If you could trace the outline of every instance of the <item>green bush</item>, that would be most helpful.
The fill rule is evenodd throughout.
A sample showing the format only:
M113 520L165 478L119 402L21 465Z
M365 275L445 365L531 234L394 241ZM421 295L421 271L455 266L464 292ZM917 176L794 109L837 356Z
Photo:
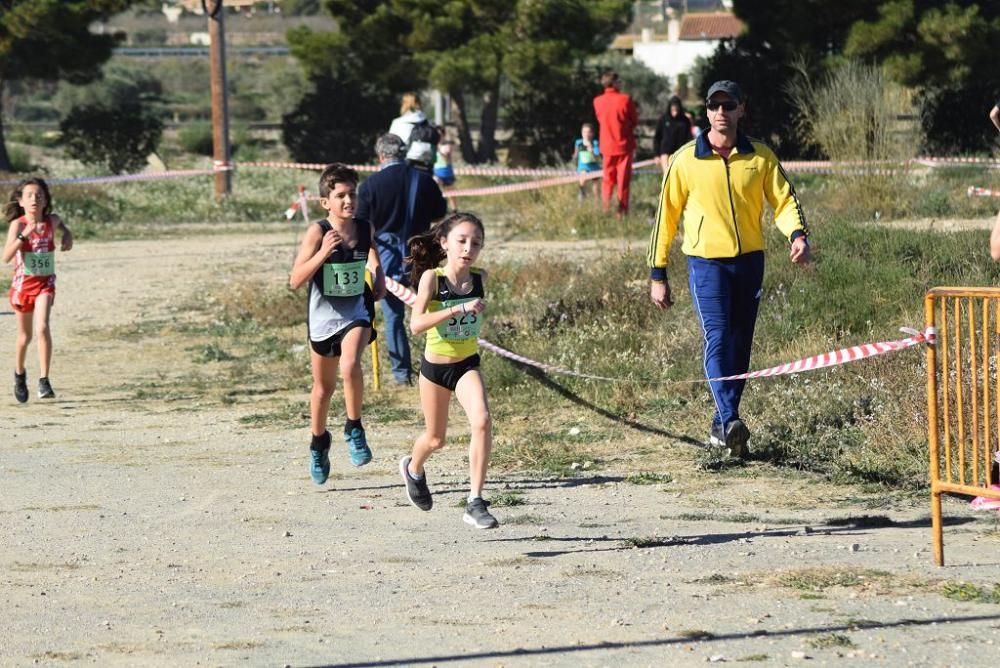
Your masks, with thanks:
M140 171L146 164L148 155L155 151L162 133L162 121L136 102L106 107L102 105L75 107L60 124L62 140L70 156L87 164L104 166L114 174Z
M178 134L178 140L183 149L190 153L206 156L213 156L213 144L212 127L210 123L206 122L197 122L182 127Z
M11 168L14 173L27 173L36 171L37 167L32 161L30 154L26 149L20 147L8 146L8 156L10 160Z

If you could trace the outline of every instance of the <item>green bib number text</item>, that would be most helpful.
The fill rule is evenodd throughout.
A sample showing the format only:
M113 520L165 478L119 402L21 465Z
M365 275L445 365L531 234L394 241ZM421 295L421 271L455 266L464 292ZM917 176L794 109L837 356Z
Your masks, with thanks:
M350 297L362 295L365 285L365 260L359 260L353 262L323 264L323 282L325 295L335 297Z
M50 252L29 252L24 254L24 274L31 276L48 276L54 274L54 253Z
M593 152L589 150L581 150L579 154L579 159L581 163L586 164L592 164L598 162L597 158Z
M477 338L480 332L482 320L477 314L470 312L463 314L459 314L437 326L437 331L443 340L460 341ZM442 302L443 308L447 310L464 302L468 303L475 300L464 299L460 300L450 300Z

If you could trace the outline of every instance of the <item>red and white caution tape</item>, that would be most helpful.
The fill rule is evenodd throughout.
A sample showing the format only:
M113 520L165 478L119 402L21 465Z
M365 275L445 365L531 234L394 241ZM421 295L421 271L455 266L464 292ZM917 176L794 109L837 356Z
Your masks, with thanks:
M399 283L393 279L387 276L385 280L387 290L406 304L412 307L416 300L416 294L407 287Z
M532 177L545 177L574 176L576 172L570 169L544 168L529 168L482 166L462 166L453 168L456 175ZM263 161L238 162L238 167L277 168L321 171L327 167L329 163L307 163ZM354 164L346 166L360 172L374 172L379 170L379 165L365 165ZM652 164L652 160L642 161L641 165Z
M515 353L481 338L478 341L479 346L500 356L520 363L529 366L537 368L547 372L556 373L563 375L568 375L580 378L613 382L627 382L622 379L582 373L561 367L537 361Z
M749 379L799 373L848 363L871 357L912 347L921 343L936 344L936 328L930 327L921 332L908 328L900 328L903 332L912 334L908 337L898 340L863 344L802 359L766 369L737 375L708 379L710 381Z
M482 166L463 166L453 168L457 175L532 177L548 177L531 182L451 191L448 196L467 196L496 194L571 183L581 177L573 170L549 168L517 168ZM73 177L46 180L53 185L147 181L174 178L210 175L220 171L231 171L239 167L251 167L293 169L322 171L329 163L309 163L270 161L248 161L239 163L215 161L212 169L175 170L151 173L120 175ZM994 169L1000 167L1000 161L992 158L922 156L906 162L903 168L911 164L919 164L930 167L980 165ZM846 168L869 164L864 162L852 163L833 163L829 161L790 161L782 164L790 172L832 173L841 172ZM348 166L360 172L374 172L379 170L379 165L353 164ZM652 159L635 163L633 169L653 164ZM19 180L0 180L0 186L15 185ZM585 180L602 177L599 171L584 176ZM890 167L884 170L890 172L899 169Z
M1000 197L1000 190L994 190L973 186L969 186L967 193L968 196L989 197Z
M953 166L980 165L992 168L996 168L1000 167L1000 161L994 158L976 157L947 157L921 156L914 159L914 162L930 167L945 166Z
M174 178L212 175L219 171L230 171L233 166L219 166L221 167L209 169L174 170L170 171L134 174L101 176L93 176L46 179L48 185L62 185L148 181ZM0 185L16 185L21 180L1 180Z
M899 340L869 343L833 351L787 363L766 369L737 375L706 379L667 381L663 384L674 384L749 379L799 373L848 363L887 353L906 349L924 343L932 345L936 344L936 328L930 327L922 332L908 328L900 329L910 337ZM628 382L624 379L582 373L528 358L503 348L484 339L480 338L477 343L483 348L505 358L549 372L582 378L615 382ZM408 305L413 306L416 296L413 291L386 276L386 286L389 291Z
M295 169L313 171L322 171L331 163L305 163L291 162L269 161L242 161L236 164L240 168L251 167L268 168ZM366 165L355 164L346 166L358 172L374 172L379 170L379 165Z
M543 188L587 181L602 178L603 174L600 170L583 174L572 172L566 176L561 176L553 178L533 181L475 188L448 190L443 191L447 197L484 196L509 193ZM634 163L632 170L654 164L654 160L650 159Z
M908 169L912 165L917 164L931 168L955 166L978 165L990 168L1000 168L1000 160L991 158L971 157L944 157L922 156L901 162L884 161L880 163L869 161L836 162L828 161L788 161L782 163L783 168L790 172L830 174L840 173L852 168L863 168L867 170L872 164L885 164L884 172L891 172ZM547 168L529 168L482 166L461 166L453 168L457 175L532 177L542 177L553 178L563 176L577 176L576 171L569 169ZM238 167L260 167L322 171L329 163L308 163L265 161L238 162ZM347 165L358 172L373 172L379 169L378 165L356 165ZM633 165L637 167L652 164L653 160L647 160Z
M447 197L489 196L537 189L568 184L578 183L581 179L585 181L593 180L602 178L602 172L597 171L583 174L571 173L566 176L560 176L555 178L474 188L458 189L443 189L443 194ZM653 164L653 160L645 160L634 164L633 169L647 166ZM293 204L285 213L286 217L290 220L294 215L297 204ZM306 199L313 200L319 199L315 196L311 196Z

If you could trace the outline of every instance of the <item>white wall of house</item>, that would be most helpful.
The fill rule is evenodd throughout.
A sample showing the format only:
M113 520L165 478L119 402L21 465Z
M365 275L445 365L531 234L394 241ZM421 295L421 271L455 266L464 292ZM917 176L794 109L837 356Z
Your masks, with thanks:
M672 83L676 85L677 75L690 73L698 57L707 57L713 54L719 42L718 40L680 40L675 42L669 41L636 41L633 45L633 57L646 65L659 74L669 77Z

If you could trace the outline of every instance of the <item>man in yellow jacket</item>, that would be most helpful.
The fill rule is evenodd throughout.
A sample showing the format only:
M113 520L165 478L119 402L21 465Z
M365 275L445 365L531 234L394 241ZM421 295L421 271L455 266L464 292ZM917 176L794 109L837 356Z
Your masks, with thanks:
M744 97L737 83L725 80L712 83L705 98L710 129L674 153L664 180L655 223L648 250L651 283L650 298L657 307L667 310L672 304L667 272L668 254L682 216L684 221L682 252L687 256L690 293L704 333L704 365L707 379L743 374L749 369L752 340L761 295L764 264L764 241L763 218L765 200L774 210L775 223L791 244L790 261L801 264L810 260L808 232L800 203L774 152L762 142L750 138L737 129L744 112ZM708 438L711 445L727 449L732 456L745 456L749 432L738 411L745 380L709 382L716 407Z

